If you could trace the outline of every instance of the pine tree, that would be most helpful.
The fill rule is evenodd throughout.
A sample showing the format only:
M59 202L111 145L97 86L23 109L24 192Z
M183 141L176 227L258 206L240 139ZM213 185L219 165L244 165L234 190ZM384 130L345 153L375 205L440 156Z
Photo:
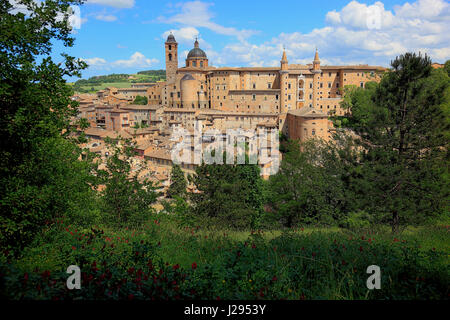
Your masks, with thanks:
M167 193L168 197L173 198L176 196L182 197L182 198L186 195L187 181L182 170L181 169L179 165L175 164L172 167L171 175L170 180L171 178L171 184L168 189Z

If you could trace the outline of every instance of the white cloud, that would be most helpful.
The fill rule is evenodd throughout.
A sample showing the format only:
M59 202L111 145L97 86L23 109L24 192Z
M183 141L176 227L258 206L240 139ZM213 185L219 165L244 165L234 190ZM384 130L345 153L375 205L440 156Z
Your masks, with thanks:
M130 8L134 7L135 3L135 0L86 0L86 3L89 4L95 4L109 6L117 8Z
M128 60L117 60L110 64L114 67L125 68L134 68L149 67L153 65L154 64L160 62L156 59L152 59L146 58L143 54L139 52L135 52Z
M239 30L235 28L222 26L212 21L214 14L208 8L214 4L198 1L193 1L180 4L176 7L181 8L181 12L170 17L159 17L156 21L164 23L175 23L184 26L202 28L206 28L218 34L236 37L239 41L243 41L249 37L259 32L245 29Z
M193 45L193 43L195 39L199 34L199 32L196 28L192 27L183 27L185 28L176 29L172 29L167 31L162 34L162 37L165 41L171 32L173 34L177 42L180 43L188 45Z
M278 66L285 45L289 63L311 63L313 59L315 48L318 47L322 64L367 64L387 66L397 55L410 51L420 52L429 54L433 61L444 62L450 58L450 4L445 0L419 0L398 6L392 11L386 10L383 3L378 1L372 5L363 4L356 1L351 1L340 10L332 10L325 15L326 26L306 33L297 32L280 34L274 38L257 45L244 41L228 44L217 54L221 58L214 60L217 65L228 65L232 66L247 65L273 65L276 60ZM378 14L379 20L374 20L373 12Z
M105 59L96 57L94 58L81 59L84 61L90 66L88 67L94 67L96 68L105 66L107 63L107 61Z
M109 63L108 61L102 58L97 57L93 58L87 58L83 60L88 63L89 67L96 69L101 69L108 70L112 68L143 68L150 67L159 62L159 60L155 59L146 58L143 54L139 52L135 52L129 59L119 60L114 61Z
M113 15L108 15L100 14L95 17L98 20L108 22L112 22L117 20L117 17Z

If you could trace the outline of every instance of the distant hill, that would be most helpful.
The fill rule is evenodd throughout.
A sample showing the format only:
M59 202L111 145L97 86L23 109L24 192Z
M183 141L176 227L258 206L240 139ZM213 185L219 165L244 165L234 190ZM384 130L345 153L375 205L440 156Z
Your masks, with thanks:
M149 70L145 71L141 71L136 74L114 74L99 76L94 76L87 79L81 79L72 84L75 92L84 93L88 93L97 91L103 89L107 87L117 87L121 88L130 86L131 83L149 83L166 80L165 70Z

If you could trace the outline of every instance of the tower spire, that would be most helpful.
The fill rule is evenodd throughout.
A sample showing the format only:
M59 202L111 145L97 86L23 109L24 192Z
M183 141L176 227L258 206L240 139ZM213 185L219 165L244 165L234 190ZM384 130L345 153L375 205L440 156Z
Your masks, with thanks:
M283 45L283 53L281 62L283 63L287 63L288 62L286 54L285 48Z
M319 55L317 47L316 48L315 57L314 58L314 62L320 62Z

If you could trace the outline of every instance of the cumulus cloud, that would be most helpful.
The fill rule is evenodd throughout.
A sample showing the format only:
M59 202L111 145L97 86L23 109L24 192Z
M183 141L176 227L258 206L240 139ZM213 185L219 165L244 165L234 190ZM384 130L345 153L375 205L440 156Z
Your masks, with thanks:
M189 27L206 28L218 34L236 37L239 41L243 41L253 35L259 33L254 30L238 29L231 27L226 27L218 24L212 21L214 14L210 11L210 7L214 4L198 1L193 1L176 5L182 11L170 17L158 17L156 21L164 23L174 23Z
M308 33L295 32L291 33L281 33L276 37L261 44L253 44L247 41L243 41L226 45L218 54L221 58L218 65L273 65L275 60L279 65L284 45L290 63L311 63L313 59L315 48L319 49L322 64L369 64L387 66L395 56L410 51L426 53L431 56L433 61L444 62L450 58L450 4L445 0L419 0L394 7L394 11L386 10L383 3L379 1L372 5L368 5L355 1L351 1L341 9L328 12L325 17L326 27L314 29Z
M171 32L174 36L177 42L180 43L188 45L192 45L194 41L195 38L199 36L199 32L196 28L192 27L183 27L185 28L167 30L167 31L162 34L162 37L165 41Z
M81 59L84 61L91 67L95 67L96 68L105 66L107 63L107 61L105 59L96 57L95 58L91 58Z
M117 20L117 17L113 15L108 15L100 14L95 17L98 20L108 22L112 22Z
M117 8L130 8L134 7L135 3L135 0L86 0L86 3L89 4L95 4L109 6Z
M97 57L93 58L87 58L82 60L88 63L89 67L96 69L103 69L108 70L112 68L121 68L125 69L138 68L143 68L150 67L159 62L159 60L151 58L146 58L143 54L139 52L135 52L129 59L120 60L112 61L114 62L109 62L102 58Z

